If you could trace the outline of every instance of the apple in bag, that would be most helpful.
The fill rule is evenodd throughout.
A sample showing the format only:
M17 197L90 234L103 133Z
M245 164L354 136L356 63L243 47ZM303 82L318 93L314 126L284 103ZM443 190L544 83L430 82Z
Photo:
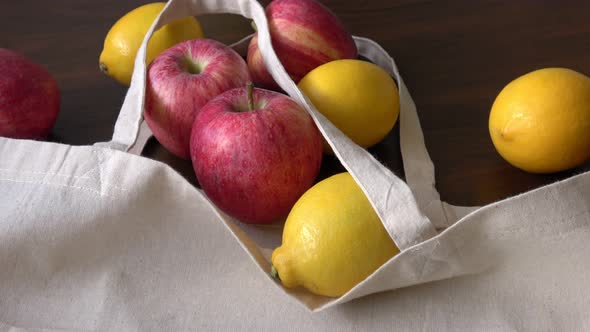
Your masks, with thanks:
M263 89L252 89L250 84L248 88L238 88L226 92L207 103L198 114L193 125L190 144L191 148L191 158L197 179L207 195L216 206L228 214L246 223L270 223L286 216L299 197L312 186L320 168L322 157L322 138L310 115L298 104L286 95Z
M180 157L186 159L190 159L189 144L191 129L196 115L207 102L218 95L228 90L242 86L251 80L246 63L240 55L229 47L219 42L208 39L195 39L179 43L165 51L155 58L148 68L144 118L156 138L167 150Z
M337 59L352 59L357 58L358 52L352 36L344 27L339 18L327 8L315 0L275 0L268 5L265 11L269 26L272 45L279 59L287 72L296 83L310 71L323 64ZM247 63L254 82L257 86L275 90L280 89L265 66L258 44L258 37L255 33L248 47Z

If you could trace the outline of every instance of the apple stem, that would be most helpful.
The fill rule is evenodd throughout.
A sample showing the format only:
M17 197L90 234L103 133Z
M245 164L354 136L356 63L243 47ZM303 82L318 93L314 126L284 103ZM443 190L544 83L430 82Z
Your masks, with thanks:
M270 274L273 279L280 281L280 278L278 272L273 264L271 267L271 272Z
M246 88L247 88L248 106L249 111L253 111L254 109L253 87L253 83L252 82L248 82Z

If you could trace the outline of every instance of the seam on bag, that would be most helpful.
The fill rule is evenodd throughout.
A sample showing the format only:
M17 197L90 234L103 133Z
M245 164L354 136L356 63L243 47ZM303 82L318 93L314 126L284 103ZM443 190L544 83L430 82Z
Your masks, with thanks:
M484 238L491 239L496 239L509 236L510 234L516 235L526 233L530 235L536 234L541 235L553 235L555 236L568 233L582 227L586 227L590 226L590 224L586 224L584 225L579 225L572 229L561 232L547 231L538 227L534 227L535 231L531 232L531 227L519 227L511 230L507 230L495 233L495 236L487 236ZM590 210L586 210L586 211L559 219L558 219L550 224L558 227L564 224L567 224L567 221L576 219L582 217L586 216L590 216ZM576 226L573 223L572 226Z
M101 161L99 157L95 154L96 152L97 151L96 149L92 149L91 151L93 155L95 155L95 156L97 160L97 164L93 167L88 170L81 175L81 177L83 177L90 173L95 171L96 169L100 167L103 161ZM109 161L107 160L111 158L107 158L108 159L103 162ZM100 179L99 180L100 182Z
M114 154L110 153L104 159L105 153L103 149L97 149L93 148L91 151L97 160L97 164L95 166L88 170L80 176L76 176L81 179L92 179L86 175L98 170L98 192L101 193L105 190L113 189L117 190L121 192L128 192L128 190L113 184L107 181L103 181L102 170L102 166L106 163L110 161L113 155Z
M438 241L437 243L429 254L428 256L422 256L424 260L424 261L420 270L420 272L418 276L418 281L421 281L424 274L424 271L427 264L430 260L430 258L432 255L432 253L437 246L438 246Z
M65 178L70 179L91 179L91 177L85 176L80 176L63 174L53 173L49 173L33 171L27 171L4 169L0 169L0 172L9 172L19 174L26 174L45 175L56 176ZM124 188L111 183L107 181L101 181L105 186L105 188L113 188L122 192L127 192L128 190ZM5 181L15 182L34 183L46 183L44 182L37 182L33 181L27 182L24 180L18 180L14 178L10 178L4 177L6 178L0 178L0 180ZM71 186L77 188L79 186ZM78 188L84 188L83 186Z
M61 328L41 326L34 326L14 325L10 324L5 321L0 320L0 328L2 328L7 327L12 328L7 331L12 331L12 329L16 329L19 331L32 331L51 332L74 331L78 331L82 332L89 331L94 331L92 330L83 329L77 328L76 329L70 328Z
M98 163L96 167L95 167L98 171L98 189L101 194L102 194L103 190L102 173L102 164L107 160L111 158L107 158L106 160L100 160L103 156L104 152L101 150L95 150L93 149L92 151L96 156Z
M104 186L105 184L105 189L109 189L112 188L122 192L128 192L128 190L122 187L120 187L111 183L111 182L101 180L101 182Z
M96 194L100 196L105 196L110 197L110 195L101 193L102 192L89 188L85 187L75 186L64 184L47 182L37 181L31 181L17 180L6 178L0 178L0 181L12 182L16 183L35 184L42 185L57 186L61 187L70 188L87 191Z
M64 174L54 173L43 172L33 171L25 171L21 170L9 169L0 168L0 172L8 172L20 174L25 174L46 175L57 176L61 177L79 179L90 179L90 177L86 176L81 176Z
M123 193L128 192L128 190L122 187L113 184L108 181L104 180L102 174L103 176L102 166L109 162L111 162L110 161L114 155L115 151L113 151L109 150L109 152L104 160L99 160L99 165L97 166L99 170L99 174L100 190L102 191L103 189L107 190L114 189L119 191ZM99 152L102 157L104 157L105 153L104 149L93 149L93 151L98 152Z
M427 265L431 260L431 258L433 255L433 254L440 245L440 240L437 240L433 246L433 248L429 251L428 256L423 256L425 260L424 259L424 264L423 264L418 277L418 281L422 281L425 269Z
M450 218L445 208L444 207L442 200L439 200L440 205L442 210L442 215L444 216L445 220L445 225L436 230L439 231L447 228L452 224L458 221L460 219L458 219L451 223L449 221ZM457 218L452 218L455 219Z
M103 180L103 173L102 166L111 160L113 153L109 153L104 159L105 153L104 149L93 149L92 151L96 156L98 162L96 166L82 175L83 176L98 169L98 178L99 186L98 191L102 194L103 190L107 190L114 189L119 191L123 193L128 192L128 190L113 184L107 181Z
M65 188L69 188L86 191L101 197L113 197L111 194L103 193L103 189L118 191L121 193L129 192L127 190L118 186L114 185L102 180L102 175L101 166L112 158L112 154L101 160L100 156L104 156L104 151L96 149L92 149L91 151L95 156L98 161L96 166L92 167L81 175L70 175L55 173L32 171L24 171L5 169L0 169L0 171L13 172L17 174L26 174L47 175L58 176L73 179L93 179L88 174L98 169L99 171L98 181L99 183L98 190L87 187L54 182L40 181L30 181L17 179L6 177L0 178L0 181L29 184L56 186Z
M556 231L552 227L550 231L543 230L536 232L531 232L531 227L519 227L515 229L499 232L495 232L493 236L485 236L483 237L490 240L501 239L507 237L510 235L517 235L524 234L531 235L535 234L538 236L547 237L545 236L558 237L573 232L581 228L588 228L589 224L572 224L570 229L562 231ZM574 220L581 217L590 216L590 210L586 210L586 211L559 219L551 224L557 227L566 224L568 220ZM428 256L425 256L425 261L421 269L420 275L418 280L422 280L426 266L432 259L433 254L440 245L440 240L437 239L433 249L429 252ZM453 249L453 255L457 257L463 257L461 250L458 249L455 241L447 241ZM535 231L540 228L535 227Z
M94 171L107 162L111 159L112 155L110 155L105 159L99 158L105 154L102 149L98 149L92 148L90 153L97 157L97 164L86 171L81 175L77 175L57 173L44 172L40 171L20 170L16 169L0 168L0 172L12 173L19 174L26 174L41 175L56 176L61 177L69 179L93 179L88 174ZM109 187L111 187L125 191L127 191L122 188L115 185L109 184Z

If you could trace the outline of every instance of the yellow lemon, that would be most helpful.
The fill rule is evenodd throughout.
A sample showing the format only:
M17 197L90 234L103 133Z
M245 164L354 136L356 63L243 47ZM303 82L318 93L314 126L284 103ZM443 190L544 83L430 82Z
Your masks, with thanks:
M503 158L516 167L532 173L549 173L561 171L578 166L590 159L590 78L572 70L561 68L545 68L526 74L509 83L500 93L493 104L489 119L489 131L495 148Z
M296 203L287 218L283 232L282 245L273 251L272 257L273 269L272 274L280 279L283 285L288 288L302 286L315 294L334 297L342 295L368 276L384 263L399 252L365 195L349 173L340 173L318 183L307 191Z
M121 18L112 26L105 39L103 50L100 55L99 64L102 71L122 84L129 86L137 52L147 32L155 19L166 5L162 2L157 2L144 5L132 10ZM204 37L200 23L193 17L188 17L163 26L153 34L148 44L146 64L148 64L163 51L182 41Z
M393 128L399 113L399 95L397 85L388 73L376 65L365 61L347 59L331 61L316 68L310 72L299 82L298 86L320 112L345 134L360 146L369 147L381 141Z

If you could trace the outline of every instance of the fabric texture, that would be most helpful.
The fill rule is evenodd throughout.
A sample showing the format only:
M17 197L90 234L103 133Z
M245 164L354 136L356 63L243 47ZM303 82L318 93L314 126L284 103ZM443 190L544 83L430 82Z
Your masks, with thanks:
M138 156L150 133L142 118L145 83L145 40L136 60L136 69L111 142L81 147L50 143L0 138L0 330L95 330L138 331L161 330L328 330L341 331L372 330L586 330L590 329L590 273L590 175L586 173L481 208L455 207L441 201L434 182L434 168L426 149L415 106L394 62L381 47L366 38L354 38L362 54L391 73L400 87L400 140L407 182L403 181L351 141L314 109L286 74L271 47L264 10L256 0L170 0L148 34L165 23L188 15L227 12L253 18L258 28L260 48L271 73L284 90L307 109L341 161L359 183L402 252L341 298L329 298L312 295L302 290L286 290L268 276L270 253L280 242L282 225L256 226L243 224L219 212L200 192L167 165ZM247 39L233 46L243 52Z

